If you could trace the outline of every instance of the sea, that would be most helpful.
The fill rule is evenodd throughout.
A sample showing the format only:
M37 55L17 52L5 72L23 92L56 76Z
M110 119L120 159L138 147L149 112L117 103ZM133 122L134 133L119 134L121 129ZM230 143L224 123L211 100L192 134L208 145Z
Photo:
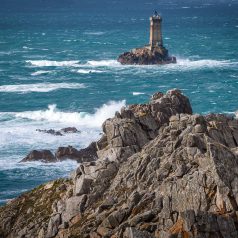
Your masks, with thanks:
M38 162L18 163L32 150L48 149L55 152L59 146L71 145L78 149L86 147L91 142L97 140L102 132L101 124L123 106L130 104L147 102L152 94L158 91L163 92L173 88L179 88L190 100L194 113L222 113L233 115L238 108L238 0L195 0L191 1L177 0L66 0L0 0L0 205L42 183L61 177L67 177L78 165L70 160L49 164ZM149 18L155 10L159 11L163 19L163 36L164 44L171 54L177 57L177 64L158 66L122 66L116 60L119 54L134 48L149 44ZM80 133L57 136L41 133L36 129L53 129L58 130L65 127L76 127Z

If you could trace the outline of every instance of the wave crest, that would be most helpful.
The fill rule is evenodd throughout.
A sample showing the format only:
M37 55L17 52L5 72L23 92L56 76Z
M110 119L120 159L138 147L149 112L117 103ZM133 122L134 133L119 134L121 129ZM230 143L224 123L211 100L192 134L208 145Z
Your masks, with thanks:
M40 67L69 67L75 66L80 62L75 60L67 61L59 61L43 60L28 60L25 62L31 65L31 66Z
M57 109L57 106L54 104L48 106L48 109L44 110L34 111L29 111L25 112L17 113L14 115L18 118L31 119L29 120L42 121L55 122L67 124L69 125L84 126L91 128L96 127L101 127L102 124L105 120L114 116L115 112L121 109L121 107L125 106L125 100L117 102L113 101L111 101L102 105L102 107L95 109L95 113L94 114L90 114L83 112L63 112Z
M91 60L87 62L88 65L93 66L99 67L108 66L121 66L121 65L118 61L114 60L102 60L94 61L96 60Z
M100 70L96 70L90 69L92 70L88 69L80 69L76 71L77 73L82 74L98 73L102 73L105 72Z
M83 84L81 83L41 83L37 84L30 84L12 85L4 85L0 86L0 92L19 92L23 93L36 92L48 92L60 89L76 89L83 88L87 87Z
M41 70L31 73L32 76L36 76L50 73L52 71L48 71Z
M177 62L177 64L172 65L172 64L168 66L170 66L179 67L183 69L192 69L209 68L219 68L228 67L232 66L237 65L237 62L232 62L229 60L214 60L208 59L198 60L182 59L178 59Z

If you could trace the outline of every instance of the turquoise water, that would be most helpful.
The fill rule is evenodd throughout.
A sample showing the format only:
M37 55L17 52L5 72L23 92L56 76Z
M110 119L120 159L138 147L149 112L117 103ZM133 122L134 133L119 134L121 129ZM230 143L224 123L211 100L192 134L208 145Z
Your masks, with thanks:
M179 88L190 98L194 112L199 113L219 112L232 113L238 109L237 95L238 91L238 58L237 54L238 44L238 1L206 1L150 1L95 1L47 1L32 1L2 0L0 11L0 154L0 204L41 183L58 177L67 176L77 165L71 161L47 165L40 163L17 164L31 149L50 149L54 152L58 146L72 145L79 149L100 137L100 125L107 118L113 116L114 112L126 104L146 102L151 94L157 91L165 91L172 88ZM155 8L162 14L164 42L170 53L178 57L177 65L155 66L122 66L115 61L119 54L134 47L142 46L148 43L149 33L149 17ZM81 134L74 134L58 137L39 133L35 129L59 129L68 126L75 126L81 130Z

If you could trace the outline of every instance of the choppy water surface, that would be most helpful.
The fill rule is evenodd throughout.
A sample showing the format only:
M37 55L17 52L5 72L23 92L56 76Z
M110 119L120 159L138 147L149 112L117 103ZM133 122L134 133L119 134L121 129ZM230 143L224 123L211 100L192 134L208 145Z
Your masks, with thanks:
M232 1L192 1L188 3L184 1L132 1L128 2L124 1L71 1L66 5L62 0L48 3L25 0L20 3L15 0L3 1L0 11L0 173L0 204L41 183L55 178L68 175L76 165L73 161L68 161L52 164L33 163L19 164L18 162L32 149L50 149L54 151L60 146L72 145L79 149L86 146L92 141L99 138L101 123L124 105L132 103L146 102L151 94L157 91L165 91L172 88L179 88L190 98L194 111L198 113L221 112L232 113L238 109L237 97L238 89L238 58L237 54L238 42L238 1ZM149 36L149 17L155 8L159 9L163 17L163 29L165 46L179 59L177 64L161 66L122 66L115 60L121 52L146 44ZM71 134L60 137L39 133L35 129L60 129L69 126L74 126L81 130L81 134Z

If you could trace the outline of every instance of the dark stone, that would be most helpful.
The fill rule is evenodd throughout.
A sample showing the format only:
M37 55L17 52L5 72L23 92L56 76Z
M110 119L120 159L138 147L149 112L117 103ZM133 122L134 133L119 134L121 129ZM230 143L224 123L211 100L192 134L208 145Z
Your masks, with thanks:
M64 128L60 130L49 129L49 130L36 129L36 131L49 134L57 136L63 136L63 133L80 133L80 132L77 128L73 127L67 127L65 128Z
M59 131L57 131L52 129L46 130L36 129L36 131L49 134L57 136L63 136L63 134Z
M67 127L60 130L60 131L64 133L79 133L80 132L77 128L73 127Z
M69 159L75 160L79 163L84 162L88 162L96 160L97 156L96 150L97 152L96 143L94 142L92 142L89 146L83 149L79 150L78 150L71 146L65 147L59 147L55 155L58 160L62 160Z
M19 162L25 162L40 161L46 163L58 162L56 158L50 150L34 150L32 151L22 160Z

